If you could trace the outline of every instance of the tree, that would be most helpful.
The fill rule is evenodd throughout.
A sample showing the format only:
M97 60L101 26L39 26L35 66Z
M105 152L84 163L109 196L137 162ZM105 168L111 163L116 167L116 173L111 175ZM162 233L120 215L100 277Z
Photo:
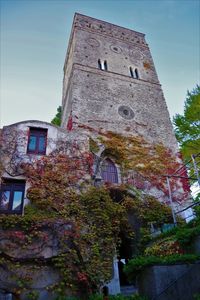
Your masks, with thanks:
M184 111L183 115L176 114L173 120L175 127L175 134L180 146L180 150L182 154L183 158L187 163L187 168L189 171L191 177L197 177L197 173L194 169L193 161L191 159L191 154L195 159L196 167L200 166L200 87L198 84L191 92L187 91L187 96L184 105ZM198 192L196 199L197 201L200 194Z
M55 116L51 121L52 124L59 126L61 125L61 120L62 108L60 105L57 109L57 112Z
M179 143L181 152L183 156L183 158L187 160L190 159L192 154L197 155L200 150L200 87L198 84L191 92L187 91L187 96L184 105L184 111L183 115L177 113L173 119L173 122L175 127L175 131L176 137Z

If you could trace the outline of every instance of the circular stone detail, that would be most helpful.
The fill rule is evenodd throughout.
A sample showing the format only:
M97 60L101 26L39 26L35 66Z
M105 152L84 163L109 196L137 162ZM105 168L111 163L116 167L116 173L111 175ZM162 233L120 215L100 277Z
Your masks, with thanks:
M126 106L120 106L118 109L118 111L119 115L125 119L130 120L134 118L134 113L133 111L130 107Z
M111 45L110 48L113 52L118 53L118 54L122 52L122 49L120 47L113 45Z
M94 38L90 38L86 40L88 41L87 42L90 46L95 47L99 47L100 46L100 42Z

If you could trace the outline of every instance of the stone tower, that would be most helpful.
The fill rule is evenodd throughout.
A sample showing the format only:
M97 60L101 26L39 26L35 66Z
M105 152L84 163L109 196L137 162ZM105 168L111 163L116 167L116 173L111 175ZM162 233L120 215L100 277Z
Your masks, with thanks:
M75 14L74 20L64 67L63 94L62 107L63 111L62 122L62 127L66 128L69 123L74 130L82 128L92 128L96 130L107 130L127 135L141 135L147 140L152 143L162 142L166 146L176 152L177 146L161 86L159 82L149 48L145 40L144 34L99 20L79 14Z

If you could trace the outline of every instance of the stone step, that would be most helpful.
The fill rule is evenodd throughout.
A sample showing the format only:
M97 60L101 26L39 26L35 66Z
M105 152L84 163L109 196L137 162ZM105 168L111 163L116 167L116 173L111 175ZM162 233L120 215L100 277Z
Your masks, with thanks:
M135 287L131 285L126 285L128 286L122 286L120 287L121 293L122 295L127 296L134 294L137 292L137 288L135 288Z

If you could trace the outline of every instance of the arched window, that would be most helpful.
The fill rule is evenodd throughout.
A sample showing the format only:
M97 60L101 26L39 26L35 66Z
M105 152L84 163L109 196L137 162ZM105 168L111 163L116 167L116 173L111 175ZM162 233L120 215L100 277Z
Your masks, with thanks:
M105 159L102 164L101 167L101 175L104 182L114 183L118 183L118 178L117 169L114 163L109 159Z

